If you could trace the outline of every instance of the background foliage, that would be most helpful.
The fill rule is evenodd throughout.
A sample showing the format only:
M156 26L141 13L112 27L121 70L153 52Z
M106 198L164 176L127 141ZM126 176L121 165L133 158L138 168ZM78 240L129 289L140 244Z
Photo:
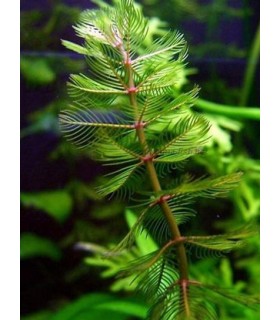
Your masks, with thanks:
M113 277L126 261L101 259L100 254L120 240L135 219L133 212L125 211L124 204L118 201L106 202L99 201L91 186L98 181L107 169L93 162L87 153L78 151L61 138L57 123L59 110L67 103L65 83L69 73L77 73L85 68L84 61L64 49L59 39L75 40L71 26L77 21L81 8L89 8L92 4L87 1L79 1L79 7L71 1L22 1L21 34L21 82L22 120L21 147L22 154L21 169L22 204L21 229L22 320L59 319L86 320L109 316L113 319L142 319L148 307L132 294L133 286L126 280ZM182 75L178 91L187 88L189 84L198 83L202 89L196 110L202 110L211 122L213 138L204 153L196 156L190 163L190 171L194 173L207 173L221 175L240 170L245 173L239 188L232 192L228 199L216 201L204 200L197 203L197 210L203 213L200 219L194 219L192 229L200 233L226 232L243 223L259 216L259 132L258 113L252 113L259 104L258 51L258 2L214 0L205 1L191 0L187 1L175 0L168 1L142 0L144 13L152 18L150 36L163 33L165 27L181 29L189 43L189 67L186 75ZM259 291L259 240L254 238L245 248L221 259L204 259L195 261L194 276L202 281L209 273L223 285L254 294ZM233 307L224 303L221 311L224 315L223 319L256 319L255 313L242 307ZM131 255L135 256L152 251L155 245L151 239L139 239Z

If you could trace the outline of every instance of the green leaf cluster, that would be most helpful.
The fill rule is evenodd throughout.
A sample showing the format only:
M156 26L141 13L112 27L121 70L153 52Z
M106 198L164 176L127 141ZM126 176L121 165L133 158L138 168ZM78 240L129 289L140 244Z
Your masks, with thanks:
M117 167L94 191L102 198L108 196L118 196L132 200L139 216L128 234L117 247L106 255L116 259L116 255L130 249L140 234L150 234L160 247L153 252L150 252L130 262L120 275L125 276L135 275L138 280L138 288L152 304L146 319L219 319L215 307L217 299L211 297L219 294L237 302L248 304L255 304L257 300L244 297L240 298L212 285L189 279L187 267L191 252L196 252L196 258L201 258L201 249L220 254L226 253L243 245L244 239L254 233L247 226L225 235L201 236L183 236L179 228L197 214L191 207L193 201L198 197L211 198L223 197L237 185L241 178L241 173L237 172L217 177L194 178L189 174L183 174L190 158L200 152L207 144L210 138L210 125L208 120L200 114L193 112L192 107L196 101L199 89L195 87L189 92L173 97L178 72L184 68L187 51L187 47L183 35L171 31L154 39L151 45L145 46L145 40L148 30L148 24L141 11L131 0L119 0L113 7L103 4L100 10L89 10L83 13L75 29L78 36L85 40L82 46L67 41L63 42L66 47L85 56L89 68L88 73L71 75L68 86L72 104L60 113L60 127L66 138L81 148L87 148L95 159ZM209 292L209 299L204 299L204 292ZM94 259L93 264L99 263Z

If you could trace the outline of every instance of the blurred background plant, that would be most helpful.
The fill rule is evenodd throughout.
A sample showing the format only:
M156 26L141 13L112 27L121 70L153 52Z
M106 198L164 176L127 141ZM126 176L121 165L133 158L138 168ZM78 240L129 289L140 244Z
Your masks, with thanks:
M118 319L143 319L148 307L140 298L133 295L134 284L126 279L113 278L130 258L152 251L156 245L152 239L137 239L136 247L124 257L107 260L101 258L101 254L120 240L135 218L133 212L125 210L125 204L119 201L99 201L93 191L92 186L107 169L93 161L88 153L77 150L61 138L58 126L58 112L67 103L66 82L69 74L82 71L86 68L84 60L62 47L60 39L77 40L71 27L77 20L82 9L102 5L102 1L91 1L51 0L31 1L21 0L21 202L22 206L21 221L21 311L23 320L81 320L105 318ZM150 19L150 31L147 44L157 35L162 35L167 28L178 29L184 33L189 45L189 65L185 74L179 75L178 92L188 89L196 82L202 88L196 109L204 113L211 122L212 139L206 149L189 162L189 172L222 175L240 170L244 172L244 177L239 187L226 200L212 201L204 199L195 205L199 213L191 228L199 233L226 232L245 222L259 217L259 62L259 2L243 0L228 1L224 0L141 0L144 12ZM196 278L203 280L204 271L212 270L213 280L218 277L220 285L232 287L255 295L259 290L259 238L254 238L245 248L221 259L205 259L194 261L193 272ZM248 309L224 304L221 309L222 319L256 320L256 314Z

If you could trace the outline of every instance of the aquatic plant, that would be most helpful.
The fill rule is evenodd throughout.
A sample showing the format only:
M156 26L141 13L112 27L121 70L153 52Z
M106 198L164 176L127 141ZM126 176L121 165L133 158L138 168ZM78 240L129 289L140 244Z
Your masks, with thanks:
M196 215L191 204L199 197L215 198L224 196L240 182L242 173L238 172L218 177L203 177L197 178L186 172L185 167L190 157L202 152L204 146L211 137L209 133L210 124L201 114L195 113L192 109L198 95L199 89L196 85L190 92L174 95L174 88L180 72L185 66L187 54L187 46L182 34L171 31L160 37L156 38L151 46L146 47L144 42L149 26L140 9L130 0L120 0L112 7L103 4L101 10L90 10L83 12L79 24L74 27L78 36L85 40L83 45L62 41L67 48L84 55L90 69L89 75L81 74L71 75L68 85L70 98L74 99L72 105L60 113L60 126L67 139L81 148L88 148L94 159L118 167L96 186L96 193L101 197L119 197L127 200L138 214L137 220L125 238L113 249L104 255L108 259L113 256L120 255L131 248L137 236L144 232L152 236L160 248L131 262L121 272L122 277L134 275L139 288L151 305L146 319L158 320L187 319L218 319L215 304L225 298L253 307L257 306L257 299L238 294L209 283L204 283L190 277L190 258L199 258L210 255L219 256L243 245L245 239L254 233L254 227L250 224L224 235L188 235L188 221Z

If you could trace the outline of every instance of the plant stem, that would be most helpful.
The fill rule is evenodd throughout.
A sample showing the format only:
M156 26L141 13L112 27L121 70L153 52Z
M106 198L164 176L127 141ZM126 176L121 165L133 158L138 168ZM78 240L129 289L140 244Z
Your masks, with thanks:
M258 27L255 36L250 52L245 73L242 92L241 91L240 105L246 105L248 102L249 97L251 89L252 89L254 74L255 74L260 52L260 27Z
M247 106L242 107L225 105L212 102L201 99L198 99L196 103L196 107L203 110L207 112L223 115L235 118L239 118L254 120L260 120L260 109L256 107L245 107Z
M190 314L190 310L189 306L187 289L188 279L188 262L185 247L183 243L179 242L176 247L177 257L179 268L180 279L180 283L186 284L184 288L182 287L181 293L183 297L185 308L186 313L189 318ZM181 238L181 234L173 214L166 200L159 204L169 226L173 241L174 240ZM162 190L154 164L152 159L147 159L145 163L148 175L152 188L154 192L158 192ZM145 156L149 156L149 148L146 139L145 133L143 127L140 126L136 128L136 132L141 146ZM129 92L128 93L131 104L135 112L135 121L138 121L138 115L139 113L137 105L136 92ZM133 76L133 70L131 64L126 64L128 76L129 88L135 88Z

